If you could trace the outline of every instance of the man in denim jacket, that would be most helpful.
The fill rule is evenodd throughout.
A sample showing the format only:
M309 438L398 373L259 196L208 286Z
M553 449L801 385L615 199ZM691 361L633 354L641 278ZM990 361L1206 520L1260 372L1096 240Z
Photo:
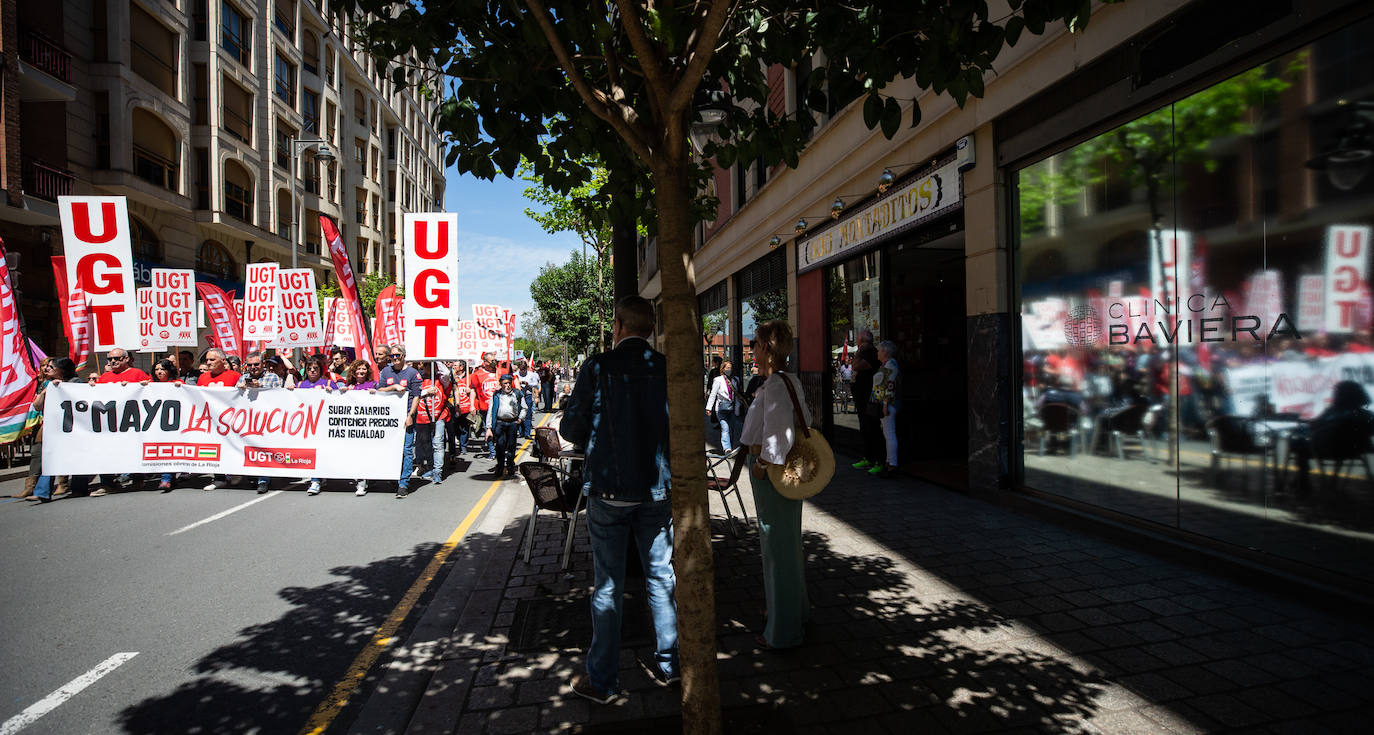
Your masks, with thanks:
M640 553L656 635L655 661L645 667L659 684L666 686L679 680L674 573L671 560L673 541L669 495L667 383L665 357L648 343L654 324L653 306L643 298L630 296L617 301L613 326L614 349L589 358L581 369L560 425L560 433L572 443L585 446L584 493L588 496L587 519L594 565L593 636L587 659L587 674L574 680L573 692L596 703L609 704L623 696L618 683L623 585L629 536L633 534Z

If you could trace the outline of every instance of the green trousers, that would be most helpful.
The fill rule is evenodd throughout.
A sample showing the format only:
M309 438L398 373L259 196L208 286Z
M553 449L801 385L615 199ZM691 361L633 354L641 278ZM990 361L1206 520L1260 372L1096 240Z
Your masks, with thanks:
M803 502L788 499L779 494L767 476L755 477L751 471L750 476L758 519L767 615L767 623L763 634L767 643L774 648L798 647L803 641L805 623L810 609L806 587L801 525ZM751 470L757 457L750 454L748 463Z

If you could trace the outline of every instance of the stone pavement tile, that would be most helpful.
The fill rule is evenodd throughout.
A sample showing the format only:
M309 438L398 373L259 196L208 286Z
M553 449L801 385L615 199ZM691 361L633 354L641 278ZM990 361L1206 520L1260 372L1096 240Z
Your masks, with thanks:
M1240 687L1226 679L1210 672L1198 665L1190 665L1161 670L1162 674L1180 685L1195 695L1212 694L1240 688Z
M492 711L488 717L487 732L493 735L507 735L532 732L537 728L539 716L539 708L534 706L523 706Z
M1168 666L1163 660L1138 647L1127 647L1099 652L1094 656L1105 661L1111 672L1118 673L1133 674L1164 669Z
M1157 735L1160 731L1160 724L1135 710L1122 710L1093 713L1087 720L1087 724L1091 726L1100 732L1115 735Z
M1028 598L1024 601L1042 612L1060 612L1070 610L1077 606L1072 603L1061 595L1055 594L1047 594Z
M1262 712L1247 705L1237 698L1224 694L1213 694L1183 700L1189 705L1206 714L1229 728L1239 728L1256 726L1267 720Z
M1100 608L1105 612L1125 622L1134 622L1150 620L1157 616L1135 603L1113 603Z
M1136 622L1130 622L1122 625L1121 627L1147 642L1154 643L1178 639L1181 635L1175 631L1160 625L1150 620L1143 620Z
M1349 735L1349 731L1334 729L1323 725L1312 719L1303 719L1268 725L1267 732L1273 735Z
M569 726L585 724L590 721L590 709L593 705L589 702L573 696L566 696L557 700L548 702L539 708L539 727L541 731L555 731L568 728Z
M1170 665L1177 666L1196 664L1204 662L1208 659L1188 645L1189 639L1183 639L1179 641L1167 641L1143 645L1142 648L1147 652L1161 659Z
M1283 682L1280 686L1293 695L1311 704L1319 710L1336 711L1352 706L1349 695L1340 689L1330 686L1325 680L1320 679L1305 679Z
M1225 659L1202 664L1203 668L1210 672L1233 682L1241 686L1250 687L1268 684L1277 681L1277 677L1261 669L1247 665L1238 659Z
M599 705L589 702L589 715L587 724L594 725L609 723L633 721L644 718L643 700L639 697L630 696L610 705Z
M1186 614L1192 612L1191 608L1186 607L1168 598L1151 598L1153 599L1142 600L1137 603L1143 607L1155 614L1162 617L1167 616L1177 616Z
M1298 678L1303 678L1314 675L1317 671L1310 667L1293 659L1284 653L1275 651L1241 657L1242 663L1261 669L1281 679Z
M1168 732L1178 735L1198 735L1220 729L1221 725L1208 716L1179 701L1161 705L1157 704L1136 710L1144 716L1156 722Z
M463 715L459 721L457 727L454 731L454 735L482 735L485 731L488 714L484 712L479 713L471 713Z
M1118 682L1148 700L1155 703L1162 703L1191 696L1191 692L1177 683L1155 672L1122 676L1118 678Z
M1273 721L1277 721L1294 718L1304 718L1318 711L1310 704L1289 694L1281 683L1277 685L1256 687L1230 693L1236 698L1247 705L1263 713Z
M1082 621L1066 613L1050 613L1048 614L1040 615L1033 619L1032 624L1039 628L1052 633L1074 630L1082 630L1088 626Z
M514 704L516 691L514 687L503 685L494 685L492 686L475 686L470 690L465 709L469 711L485 710L509 707Z
M1078 607L1067 611L1068 614L1081 621L1087 626L1110 626L1123 622L1121 618L1107 612L1104 607Z
M559 699L571 693L571 689L564 680L546 678L520 683L517 688L516 701L520 705L535 704L541 704Z
M1140 644L1145 642L1127 630L1117 625L1105 625L1100 627L1091 628L1083 631L1085 635L1100 643L1104 648L1121 648Z

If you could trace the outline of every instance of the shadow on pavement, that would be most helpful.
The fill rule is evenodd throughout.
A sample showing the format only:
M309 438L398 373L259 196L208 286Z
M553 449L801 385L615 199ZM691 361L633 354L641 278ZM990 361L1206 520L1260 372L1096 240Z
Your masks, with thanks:
M192 666L194 677L165 695L144 700L124 710L119 717L126 733L293 733L300 730L317 706L325 699L440 547L432 543L417 545L411 554L383 559L365 565L332 568L336 580L314 588L288 587L278 593L293 609L275 620L242 628L237 642L215 649ZM421 609L418 605L407 621L416 620ZM351 700L356 704L362 697L361 689Z

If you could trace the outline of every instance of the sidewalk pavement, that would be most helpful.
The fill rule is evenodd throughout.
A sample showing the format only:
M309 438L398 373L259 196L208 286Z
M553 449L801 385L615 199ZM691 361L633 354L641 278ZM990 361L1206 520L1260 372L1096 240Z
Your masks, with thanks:
M729 732L804 733L1080 732L1131 733L1250 732L1303 733L1367 731L1374 711L1374 625L1327 613L1233 581L910 478L877 481L847 467L845 460L830 487L807 503L803 522L812 608L806 645L792 652L762 652L754 643L764 600L755 530L732 535L717 497L712 497L721 698ZM679 730L679 688L659 689L636 664L653 650L641 583L629 583L621 680L630 697L613 706L596 706L571 694L567 681L583 669L583 652L589 641L589 546L579 523L570 575L559 571L563 526L541 520L531 564L520 558L530 500L524 486L507 482L493 507L456 555L461 556L408 641L394 650L352 731L363 733L667 732Z

